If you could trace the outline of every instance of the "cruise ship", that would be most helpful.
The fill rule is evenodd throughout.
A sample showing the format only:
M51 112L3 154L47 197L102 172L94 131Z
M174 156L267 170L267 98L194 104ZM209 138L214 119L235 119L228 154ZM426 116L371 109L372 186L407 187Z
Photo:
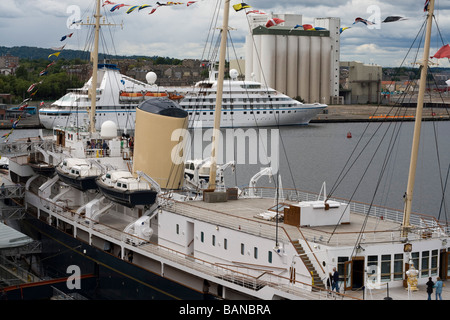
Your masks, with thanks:
M152 71L146 75L147 83L122 75L114 64L98 64L97 97L95 115L95 128L100 131L102 123L109 120L117 123L118 127L134 130L136 110L137 105L143 101L155 97L166 97L177 102L180 107L189 113L189 127L200 127L209 128L213 127L214 114L217 91L217 72L210 72L209 79L196 83L194 87L159 87L155 85L156 76ZM233 69L230 72L231 79L225 81L222 108L221 127L245 127L299 125L307 125L314 117L325 109L327 105L318 103L304 104L258 82L237 80L237 71ZM47 129L52 129L56 126L66 126L70 125L83 126L89 122L89 110L91 103L88 91L91 85L92 78L82 88L69 90L67 94L49 106L43 107L39 110L39 118L42 125Z

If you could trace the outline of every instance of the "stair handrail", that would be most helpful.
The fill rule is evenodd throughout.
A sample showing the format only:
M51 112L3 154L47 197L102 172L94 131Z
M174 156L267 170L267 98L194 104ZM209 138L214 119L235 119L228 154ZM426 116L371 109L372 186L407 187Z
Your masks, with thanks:
M324 275L326 275L325 271L319 261L317 257L313 251L309 243L304 236L300 228L297 225L297 228L300 234L307 245L310 251L313 255L317 263L321 269Z

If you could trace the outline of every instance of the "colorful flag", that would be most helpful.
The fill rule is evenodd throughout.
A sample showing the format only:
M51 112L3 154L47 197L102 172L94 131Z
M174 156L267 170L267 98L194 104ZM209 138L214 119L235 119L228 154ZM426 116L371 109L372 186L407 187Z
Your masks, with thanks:
M120 8L125 6L129 6L130 5L122 4L116 4L118 5L114 5L110 10L110 12L114 12L115 10L120 9Z
M302 25L303 29L306 30L314 30L314 27L312 25L308 24L306 24Z
M47 57L50 58L51 56L55 56L58 57L61 52L56 52L51 54Z
M188 1L187 4L187 6L189 6L197 2L198 1Z
M430 1L431 0L426 0L424 6L424 12L427 12L429 7Z
M271 27L279 24L284 22L286 21L278 18L272 18L274 19L270 19L266 24L266 27L269 28Z
M252 7L245 3L239 3L241 4L237 4L233 5L234 10L237 12L247 8L251 8Z
M374 23L362 18L358 17L359 18L356 18L353 24L355 24L359 22L360 22L366 25L373 25Z
M133 6L129 8L126 12L128 14L132 12L140 6Z
M303 26L298 24L296 25L290 29L290 32L294 30L295 29L302 27Z
M35 88L36 84L37 83L33 83L32 86L31 84L27 90L28 94L30 92Z
M151 5L143 5L139 6L138 12L139 11L148 7L151 7Z
M340 29L340 35L344 30L352 28L350 27L343 27L341 28Z
M434 56L430 57L433 58L438 58L436 59L445 58L450 58L450 45L448 44L442 47L436 52Z
M258 10L250 10L252 11L247 11L246 14L266 14L265 12Z
M105 0L102 6L102 7L106 5L114 5L117 3L114 3L108 0Z
M69 33L71 34L65 35L63 36L60 41L64 41L65 39L69 37L70 38L73 34L74 33Z

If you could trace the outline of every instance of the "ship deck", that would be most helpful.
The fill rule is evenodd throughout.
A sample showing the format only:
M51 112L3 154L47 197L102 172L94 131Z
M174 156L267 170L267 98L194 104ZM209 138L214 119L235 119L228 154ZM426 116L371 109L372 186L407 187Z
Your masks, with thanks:
M288 240L304 239L310 242L326 244L332 246L353 246L361 232L365 233L363 239L366 243L375 242L391 242L399 239L399 233L402 223L385 219L381 216L376 217L355 212L350 210L350 223L345 224L310 227L304 226L299 227L287 224L283 221L267 220L260 218L259 214L266 212L277 204L274 199L264 198L241 198L237 200L230 200L225 202L211 203L201 201L181 202L170 205L171 209L178 213L205 220L227 227L236 228L243 231L269 237L275 237L275 229L278 224L279 230L279 237ZM283 201L278 204L296 204L298 201Z

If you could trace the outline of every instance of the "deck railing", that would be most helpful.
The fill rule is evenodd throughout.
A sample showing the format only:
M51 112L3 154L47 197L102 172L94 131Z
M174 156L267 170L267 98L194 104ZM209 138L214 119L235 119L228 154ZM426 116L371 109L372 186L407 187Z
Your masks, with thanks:
M446 237L450 232L450 227L448 223L438 221L435 217L429 215L417 213L411 213L410 222L414 228L410 234L410 239L429 238L431 237L436 238ZM356 201L350 201L336 197L328 199L343 203L349 206L351 212L377 219L381 222L384 220L401 224L403 220L403 211L386 207L368 204ZM367 231L361 235L362 239L368 241L400 241L400 228L384 231ZM332 243L327 236L327 232L323 232L324 234L321 239L316 233L308 232L308 228L302 229L309 241L326 243L331 244L338 244L343 242L347 239L354 239L355 232L351 233L334 233ZM278 200L281 202L285 200L294 201L313 201L319 199L319 194L295 189L284 189L282 193L283 197ZM254 189L254 194L259 197L264 198L276 198L276 188L259 187ZM242 192L244 196L249 194L249 188L245 188ZM314 228L309 229L314 231Z
M225 280L256 291L265 286L275 287L280 290L296 295L314 299L323 298L328 299L329 295L320 293L325 290L317 288L318 292L313 292L314 287L309 283L296 280L294 281L281 275L265 271L256 276L253 268L238 266L233 267L229 266L222 266L216 263L207 261L146 240L136 236L89 219L65 207L56 204L29 191L28 192L30 204L40 207L46 208L52 215L64 220L69 221L77 228L88 229L103 234L106 239L116 240L123 246L138 253L145 254L145 252L154 254L162 258L182 265L187 266ZM356 299L356 298L344 295L339 295L339 299ZM289 239L282 227L281 230L285 238ZM47 219L46 223L53 223ZM44 217L40 216L40 220Z

